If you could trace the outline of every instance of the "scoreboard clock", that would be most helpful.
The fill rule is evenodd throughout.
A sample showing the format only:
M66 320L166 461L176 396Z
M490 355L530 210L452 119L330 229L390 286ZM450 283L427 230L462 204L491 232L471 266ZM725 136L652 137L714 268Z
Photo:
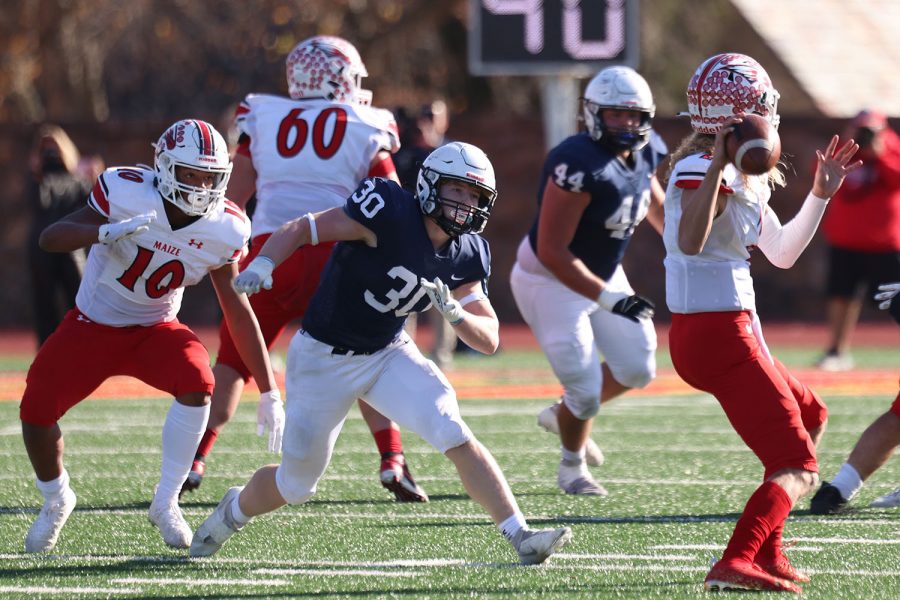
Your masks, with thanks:
M614 64L636 67L638 62L639 36L638 0L470 0L469 67L474 75L565 75L581 77L592 75L602 68Z

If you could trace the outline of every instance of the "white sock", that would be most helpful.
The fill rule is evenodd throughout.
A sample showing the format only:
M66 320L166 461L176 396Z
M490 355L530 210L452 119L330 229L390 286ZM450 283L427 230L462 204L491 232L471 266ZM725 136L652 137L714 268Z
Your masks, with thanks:
M55 479L48 481L42 481L36 478L36 486L42 494L45 500L49 502L59 499L63 493L69 486L69 475L67 470L63 469L61 475Z
M249 522L252 517L247 516L241 511L239 503L240 494L237 494L234 498L231 507L232 518L237 524L241 526L245 525Z
M856 495L863 485L863 482L855 468L848 463L844 463L837 474L831 482L840 492L842 497L846 500L850 500Z
M561 458L563 466L572 467L576 467L580 465L584 462L586 454L586 450L584 446L579 451L573 451L569 450L563 446L561 446Z
M517 511L498 525L501 532L507 540L511 541L519 531L527 527L527 525L523 514Z
M178 493L190 470L197 449L207 424L210 408L209 404L199 407L184 405L174 400L167 415L162 431L162 451L161 476L158 489L152 504L164 503L169 504L176 503Z

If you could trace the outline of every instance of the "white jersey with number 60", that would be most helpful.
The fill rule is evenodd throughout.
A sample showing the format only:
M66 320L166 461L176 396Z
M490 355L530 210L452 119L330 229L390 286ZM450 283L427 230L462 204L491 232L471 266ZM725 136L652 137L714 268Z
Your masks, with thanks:
M319 99L294 100L276 96L251 94L246 97L237 110L236 123L241 132L250 138L249 151L256 174L257 207L253 217L253 236L271 233L287 222L310 212L317 212L341 205L367 175L372 160L381 149L394 153L400 147L397 126L391 111L362 105L345 104Z

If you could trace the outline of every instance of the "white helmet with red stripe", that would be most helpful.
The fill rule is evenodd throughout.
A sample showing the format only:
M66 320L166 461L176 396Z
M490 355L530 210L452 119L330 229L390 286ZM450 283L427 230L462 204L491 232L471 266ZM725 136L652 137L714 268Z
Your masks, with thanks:
M725 53L713 56L702 63L695 72L687 88L688 111L694 131L704 134L715 134L725 119L738 113L753 113L764 117L777 129L780 119L777 113L777 104L779 96L765 70L757 61L746 55L734 53Z
M286 73L290 96L294 99L309 98L321 98L347 104L371 104L372 92L361 88L363 78L369 76L359 53L351 43L339 37L320 35L305 40L296 45L286 59Z
M204 121L193 119L177 121L165 131L155 146L155 159L154 164L156 177L155 184L161 196L189 215L200 216L208 214L219 201L225 198L225 193L232 168L225 140L213 126ZM176 175L176 167L184 167L208 172L214 175L213 185L209 187L196 186L181 182Z

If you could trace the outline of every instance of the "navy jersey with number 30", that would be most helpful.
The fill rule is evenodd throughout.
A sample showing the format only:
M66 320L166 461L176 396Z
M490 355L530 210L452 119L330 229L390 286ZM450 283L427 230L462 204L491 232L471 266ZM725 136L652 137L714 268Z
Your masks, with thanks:
M538 199L539 209L547 181L552 180L555 185L568 192L590 194L590 202L581 217L569 249L578 258L597 276L608 280L621 261L634 229L645 217L649 209L651 179L667 151L665 144L655 132L651 132L650 143L633 153L634 163L629 165L617 158L616 154L606 146L593 140L585 131L569 137L550 151L543 167ZM540 210L529 233L530 244L536 255Z
M379 178L363 180L357 191L347 200L344 210L348 216L364 225L377 236L377 246L373 249L361 241L338 242L323 272L320 284L303 319L303 328L315 338L330 345L344 347L361 352L371 352L387 346L398 336L409 313L426 310L431 302L419 282L421 277L431 282L437 276L452 289L466 282L481 281L485 292L490 270L490 250L487 242L479 235L465 234L453 239L444 247L436 251L427 233L417 199L394 182Z

